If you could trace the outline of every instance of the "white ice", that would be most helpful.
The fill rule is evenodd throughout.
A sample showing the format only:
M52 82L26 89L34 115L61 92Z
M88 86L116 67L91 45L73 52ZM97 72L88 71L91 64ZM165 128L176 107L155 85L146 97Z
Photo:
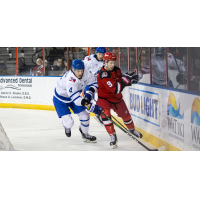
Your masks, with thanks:
M11 142L16 150L25 151L147 151L144 148L123 132L116 127L115 128L117 133L118 141L118 148L114 149L109 145L110 141L110 137L103 126L102 126L91 116L89 133L97 137L97 143L86 143L84 142L78 129L79 127L79 121L77 115L72 115L75 121L74 125L72 129L72 136L69 138L65 136L64 129L62 126L62 120L58 118L55 111L33 110L26 109L22 109L0 108L0 121ZM156 147L145 141L141 139L142 142L148 147L154 149Z

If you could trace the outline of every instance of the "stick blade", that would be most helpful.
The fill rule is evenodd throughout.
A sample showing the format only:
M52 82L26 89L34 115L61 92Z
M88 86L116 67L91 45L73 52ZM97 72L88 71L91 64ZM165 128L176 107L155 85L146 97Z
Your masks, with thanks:
M165 151L166 147L164 146L160 146L162 147L158 148L158 151Z

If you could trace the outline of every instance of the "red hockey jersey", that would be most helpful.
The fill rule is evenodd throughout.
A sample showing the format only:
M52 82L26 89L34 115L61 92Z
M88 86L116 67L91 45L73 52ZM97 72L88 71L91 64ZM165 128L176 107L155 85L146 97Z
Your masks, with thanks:
M122 74L120 68L119 68L115 66L113 70L114 71L108 71L103 68L105 67L102 67L97 77L98 87L98 98L102 99L106 99L108 101L113 103L117 103L121 101L122 100L121 85Z

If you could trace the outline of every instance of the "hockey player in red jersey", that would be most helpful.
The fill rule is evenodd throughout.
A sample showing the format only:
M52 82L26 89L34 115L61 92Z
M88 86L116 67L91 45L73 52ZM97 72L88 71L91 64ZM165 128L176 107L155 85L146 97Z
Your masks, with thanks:
M142 134L136 131L134 125L134 124L128 109L123 99L122 93L121 93L126 86L131 86L133 82L135 85L138 81L138 76L134 72L130 74L126 73L127 74L122 74L120 68L116 67L115 65L116 57L114 53L108 52L106 53L105 53L103 58L104 62L104 65L101 69L97 77L98 86L98 98L97 105L104 109L103 110L103 111L110 119L111 115L111 109L115 111L119 117L123 119L124 123L133 135L141 139L142 135ZM102 120L108 133L111 137L111 140L110 145L114 148L118 147L117 146L117 141L118 143L116 132L113 123L109 120L103 115L101 115Z

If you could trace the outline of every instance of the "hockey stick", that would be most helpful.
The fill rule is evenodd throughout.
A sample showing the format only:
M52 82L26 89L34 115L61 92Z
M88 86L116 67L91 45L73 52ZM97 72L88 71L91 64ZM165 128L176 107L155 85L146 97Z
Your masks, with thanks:
M136 71L138 69L139 63L141 59L142 51L143 47L141 47L140 52L136 65ZM129 71L128 72L129 74ZM131 72L130 71L130 73L131 73Z
M143 47L141 47L140 52L137 63L136 64L136 70L138 67L139 63L141 59L142 51Z
M123 126L122 127L118 124L115 122L110 118L102 112L99 112L109 120L112 122L119 128L123 131L129 136L142 146L149 151L164 151L165 149L165 147L163 146L157 149L150 149L138 140L131 134L129 132L127 129L122 128ZM112 115L110 116L113 117L115 119Z
M110 119L109 117L102 112L99 112L109 120L112 122L120 129L133 139L142 146L149 151L164 151L165 149L165 147L163 146L157 149L150 149L147 147L133 136L129 131L128 129L127 129L117 120L111 115L111 117ZM111 118L115 119L119 124L118 125L115 121L114 122ZM93 99L95 102L97 101L93 98Z

